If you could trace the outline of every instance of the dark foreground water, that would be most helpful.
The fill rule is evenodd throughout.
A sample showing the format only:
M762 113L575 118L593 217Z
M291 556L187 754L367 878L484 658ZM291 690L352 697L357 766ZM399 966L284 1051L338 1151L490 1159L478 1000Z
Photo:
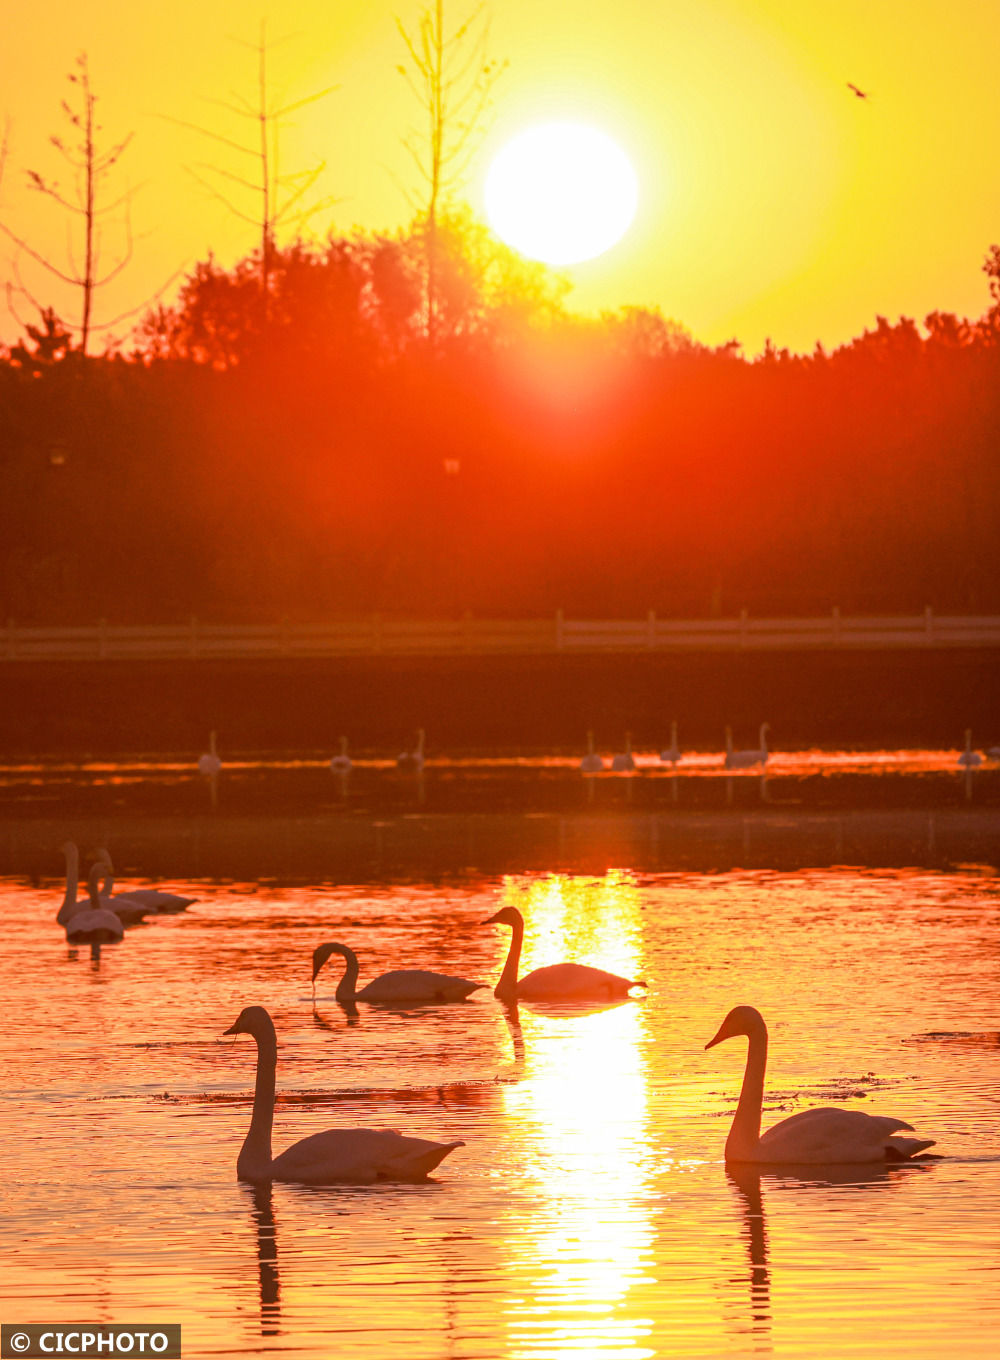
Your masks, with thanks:
M0 900L5 940L2 1122L5 1174L0 1191L3 1321L182 1321L187 1357L265 1353L432 1358L855 1356L995 1356L1000 1324L1000 898L993 774L981 770L970 796L942 755L908 799L876 791L852 801L830 772L822 799L778 777L762 798L757 776L704 786L599 781L594 797L563 781L576 806L513 806L464 812L441 779L371 794L325 788L324 804L267 795L266 769L210 791L179 769L172 803L151 773L9 775ZM772 1029L764 1125L814 1103L898 1114L936 1142L942 1160L909 1167L817 1171L814 1176L727 1174L721 1155L744 1067L744 1041L703 1050L729 1007L756 1004ZM465 1142L426 1185L253 1191L235 1182L235 1159L249 1120L255 1046L220 1037L247 1003L269 1008L280 1038L274 1150L323 1127L364 1125ZM506 1012L485 989L463 1005L345 1014L332 999L336 972L323 973L313 1007L308 964L315 944L339 938L359 951L362 981L395 966L429 967L493 983L502 965L509 932L481 923L504 903L518 904L528 921L524 969L571 958L649 979L648 997L596 1013ZM58 844L109 845L129 883L162 878L200 899L186 914L142 923L99 957L68 947L53 919L62 895Z

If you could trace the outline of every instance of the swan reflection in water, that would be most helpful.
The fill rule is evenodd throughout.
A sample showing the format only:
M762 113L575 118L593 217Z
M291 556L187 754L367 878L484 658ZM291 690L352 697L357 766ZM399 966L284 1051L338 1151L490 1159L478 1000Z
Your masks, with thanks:
M280 1334L280 1285L275 1221L273 1211L272 1187L270 1182L251 1186L245 1184L240 1187L252 1202L251 1217L255 1228L259 1283L260 1331L262 1336L274 1336Z

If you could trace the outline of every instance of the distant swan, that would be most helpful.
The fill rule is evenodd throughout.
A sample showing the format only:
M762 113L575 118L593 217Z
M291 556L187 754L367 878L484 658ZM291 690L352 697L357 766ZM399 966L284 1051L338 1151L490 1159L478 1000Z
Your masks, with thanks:
M418 773L424 769L424 746L425 734L422 728L417 730L417 742L414 750L402 752L397 758L397 767L404 772Z
M213 730L210 734L209 751L200 755L197 764L200 773L207 776L219 775L222 767L222 762L217 752L216 739L217 733Z
M88 879L88 890L89 906L77 911L66 924L66 938L71 943L112 943L122 940L124 932L123 924L116 914L102 905L99 888L104 872L104 864L99 861L92 865Z
M596 773L605 770L605 765L603 757L595 751L593 730L587 730L587 753L579 760L580 768L583 773Z
M538 968L518 980L518 969L523 942L524 924L522 914L517 908L508 906L501 909L483 924L508 924L512 929L512 937L507 959L493 995L507 1003L518 1001L607 1001L626 998L632 988L646 985L594 967L573 963L561 963Z
M249 1033L256 1041L258 1050L256 1083L251 1124L237 1161L237 1179L259 1184L274 1181L319 1185L342 1183L369 1184L378 1181L423 1181L453 1149L465 1145L460 1141L441 1143L405 1136L388 1129L332 1129L303 1138L272 1160L271 1139L274 1112L277 1045L274 1024L265 1008L254 1006L245 1008L225 1034Z
M983 754L972 749L971 741L972 733L968 727L965 731L965 748L958 756L957 761L959 766L967 768L977 767L983 763Z
M672 720L670 728L670 745L661 751L660 756L661 762L675 764L679 762L683 757L682 753L679 748L677 738L677 722Z
M759 748L733 751L732 740L732 727L726 726L726 753L724 765L726 769L749 768L767 763L769 756L766 737L770 729L768 722L763 722L759 730Z
M114 893L114 869L109 852L103 846L98 852L99 860L106 867L104 894L109 900L107 904L120 915L122 909L133 905L150 914L171 914L186 910L188 906L194 903L197 899L187 896L150 888L138 888Z
M345 735L339 738L340 749L339 754L332 757L329 763L332 771L337 774L348 774L352 769L352 762L348 754L348 739Z
M612 756L611 769L618 772L626 772L635 770L636 766L631 747L631 733L626 732L625 737L625 751Z
M742 1005L730 1011L706 1050L731 1037L746 1035L749 1041L747 1061L739 1102L725 1147L726 1161L762 1164L784 1163L789 1165L854 1164L908 1160L934 1144L934 1140L913 1139L897 1136L897 1130L913 1131L910 1125L896 1118L840 1108L814 1108L794 1114L760 1134L768 1035L764 1019L754 1007Z
M313 952L313 984L330 955L336 954L346 959L346 966L335 993L336 1000L344 1006L358 1000L365 1002L399 1004L460 1001L485 985L464 978L422 970L395 970L381 975L358 991L356 987L359 971L359 961L354 951L344 944L330 942L319 946Z

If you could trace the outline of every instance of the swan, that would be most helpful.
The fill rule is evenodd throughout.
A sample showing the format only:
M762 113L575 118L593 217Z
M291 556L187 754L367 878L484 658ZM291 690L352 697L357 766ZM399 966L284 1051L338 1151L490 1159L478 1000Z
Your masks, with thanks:
M63 902L57 914L57 923L65 926L79 914L89 912L92 906L90 896L77 897L79 878L79 852L75 842L67 841L61 847L66 859L66 884ZM105 851L99 851L95 864L103 870L97 877L103 880L103 886L99 891L99 906L102 910L114 911L123 925L132 925L143 919L148 911L138 903L121 904L121 911L112 902L109 896L113 882L108 869Z
M765 721L759 728L759 749L734 750L732 744L732 727L726 726L726 752L724 764L726 769L749 768L767 763L769 756L766 739L771 727Z
M65 927L67 940L72 943L112 943L123 939L124 929L123 924L116 914L103 905L98 887L104 875L104 865L100 860L92 865L88 878L88 889L89 905L71 916Z
M631 747L631 733L627 732L625 736L625 751L612 756L611 769L620 772L633 771L636 767Z
M971 729L967 728L965 732L965 745L964 749L957 758L958 765L965 768L972 768L977 767L983 763L984 756L978 751L973 750L971 744Z
M237 1179L259 1184L274 1181L322 1185L341 1183L369 1184L378 1181L423 1181L452 1150L465 1144L461 1140L444 1143L406 1136L389 1129L332 1129L301 1139L272 1160L271 1139L275 1103L276 1035L272 1019L264 1007L252 1006L244 1009L225 1035L249 1034L256 1040L258 1052L256 1081L251 1124L237 1161Z
M216 731L210 731L209 751L199 756L197 764L200 773L207 776L214 776L220 773L222 766L222 762L217 752L216 739Z
M677 740L677 722L672 720L670 728L670 746L661 751L660 756L661 762L675 764L684 758L679 748Z
M423 728L417 730L417 740L415 749L411 751L405 751L398 755L396 763L398 768L402 771L419 773L424 767L424 746L425 734Z
M352 769L352 761L347 753L348 747L348 739L345 735L339 738L340 748L339 754L332 757L329 763L332 771L337 774L348 774Z
M708 1049L729 1038L746 1035L749 1039L747 1062L738 1106L725 1147L726 1161L760 1164L852 1164L905 1161L934 1145L934 1140L899 1137L897 1130L913 1131L910 1125L897 1118L838 1108L815 1108L796 1113L760 1134L764 1079L767 1055L768 1033L762 1015L752 1006L740 1005L729 1012L714 1038L704 1047Z
M603 757L595 751L593 730L587 730L587 752L581 759L579 763L581 771L586 774L601 772L606 768Z
M523 941L524 921L521 912L515 907L508 906L502 908L482 924L504 924L512 927L512 938L506 962L494 992L495 997L509 1004L515 1001L607 1001L627 998L632 987L646 986L645 981L633 981L598 968L574 963L561 963L540 968L518 979L518 968Z
M376 1003L407 1004L425 1002L446 1002L463 1000L484 985L464 978L421 970L396 970L383 974L364 986L360 991L356 990L359 968L358 958L352 949L343 944L331 942L318 946L313 953L313 983L327 960L335 953L346 959L346 966L335 993L336 1000L343 1005L359 1000Z
M182 911L195 902L195 898L156 889L140 888L114 893L114 869L109 852L103 847L98 850L99 861L104 865L106 872L102 896L107 899L106 905L120 915L132 907L140 908L144 914L168 914Z

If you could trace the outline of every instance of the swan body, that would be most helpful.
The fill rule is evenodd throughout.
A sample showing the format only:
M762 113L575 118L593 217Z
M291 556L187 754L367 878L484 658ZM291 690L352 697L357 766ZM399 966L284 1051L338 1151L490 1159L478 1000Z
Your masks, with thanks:
M588 748L586 754L580 759L580 770L586 774L602 772L605 768L604 758L595 751L593 730L588 730L587 737Z
M199 756L197 764L200 773L207 776L214 776L220 773L222 766L222 761L217 752L216 737L216 731L210 732L209 751Z
M983 763L984 758L981 752L973 750L971 744L971 729L965 729L965 745L964 749L957 758L958 765L965 768L972 768L977 767Z
M611 763L611 770L619 772L635 771L636 766L631 747L631 733L626 733L624 752L614 754Z
M237 1161L237 1179L259 1184L276 1181L321 1185L344 1183L370 1184L379 1181L422 1182L453 1149L465 1145L460 1141L445 1143L405 1136L391 1129L331 1129L303 1138L273 1159L270 1152L274 1110L277 1043L273 1022L264 1007L252 1006L244 1009L225 1034L249 1033L256 1041L258 1052L256 1081L251 1124Z
M417 742L414 750L402 752L397 758L397 767L404 772L418 773L423 770L425 760L424 751L425 733L423 728L417 730Z
M114 893L114 869L109 852L103 847L99 852L99 858L106 870L103 893L107 900L106 905L123 917L132 908L141 909L143 914L169 914L183 911L198 899L157 889L138 888Z
M67 940L72 943L89 943L94 944L119 942L123 937L124 931L123 923L115 913L102 904L99 887L104 874L104 864L98 860L91 868L88 879L88 890L89 906L77 911L65 924Z
M760 1130L768 1035L762 1015L752 1006L738 1006L728 1013L715 1037L706 1046L706 1050L727 1039L745 1034L748 1038L748 1055L739 1103L725 1147L726 1161L760 1164L863 1164L908 1160L934 1145L934 1140L900 1137L899 1130L913 1132L912 1126L893 1116L873 1116L864 1112L829 1107L803 1110L779 1122L761 1135Z
M660 752L660 760L664 763L676 764L683 758L682 753L679 748L677 738L677 722L672 720L670 730L670 745Z
M346 1005L358 1000L375 1003L392 1004L405 1004L461 1001L484 985L465 978L423 970L395 970L381 975L360 989L356 989L359 970L357 955L346 945L331 942L318 946L313 953L313 983L327 960L334 953L346 959L346 966L335 993L336 1001Z
M751 768L758 765L766 764L769 757L766 738L770 728L767 722L761 724L759 731L759 749L734 750L732 743L732 727L726 726L726 754L724 763L725 769Z
M539 968L519 979L518 968L523 941L524 921L520 911L513 907L503 907L483 924L506 924L512 927L511 946L501 975L493 994L502 1001L594 1001L601 1002L626 999L633 987L645 986L644 982L631 980L601 969L575 963L560 963Z
M352 769L352 761L347 753L348 747L348 740L346 736L341 736L339 740L340 744L340 750L338 754L332 757L329 763L332 771L338 774L348 774Z

